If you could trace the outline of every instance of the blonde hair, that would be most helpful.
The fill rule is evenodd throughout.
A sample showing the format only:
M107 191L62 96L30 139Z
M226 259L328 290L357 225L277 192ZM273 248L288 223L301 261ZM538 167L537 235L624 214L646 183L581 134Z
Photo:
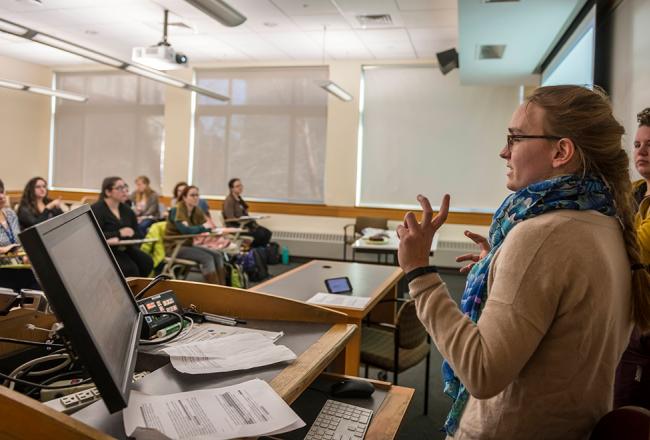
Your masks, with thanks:
M151 195L153 191L150 187L150 180L147 176L141 175L136 178L135 181L141 180L145 185L145 189L142 193L135 190L135 202L138 203L143 200L148 200Z
M549 134L569 138L573 141L582 160L582 173L595 175L601 177L609 188L613 195L618 218L622 226L626 250L631 266L639 267L640 254L634 226L634 217L635 213L629 169L629 158L622 145L623 126L613 117L611 105L605 93L598 89L592 91L584 87L570 85L539 87L527 100L529 104L534 104L545 110L544 125ZM650 330L650 273L646 270L631 270L632 280L633 316L638 328L643 331Z

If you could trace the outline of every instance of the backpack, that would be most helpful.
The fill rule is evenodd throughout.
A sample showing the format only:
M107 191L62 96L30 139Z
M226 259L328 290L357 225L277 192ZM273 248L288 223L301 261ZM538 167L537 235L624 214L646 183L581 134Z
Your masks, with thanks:
M266 260L266 253L264 248L253 248L241 255L238 262L242 267L245 273L247 274L250 281L260 281L268 277L268 270Z
M267 264L272 265L279 264L281 261L281 255L280 248L279 244L275 242L271 242L266 246L267 260Z
M248 276L241 265L233 262L231 263L225 263L226 275L226 284L232 287L245 289L249 287L249 280Z

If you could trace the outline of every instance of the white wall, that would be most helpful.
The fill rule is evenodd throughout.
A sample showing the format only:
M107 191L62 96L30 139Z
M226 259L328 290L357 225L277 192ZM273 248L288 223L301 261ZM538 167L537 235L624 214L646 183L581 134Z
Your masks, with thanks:
M614 37L612 58L610 62L611 70L611 93L615 116L625 126L626 132L624 139L624 145L630 153L637 127L636 114L643 109L650 106L650 36L648 32L648 23L650 23L650 0L624 0L614 11L613 27ZM634 178L640 178L631 160L631 167Z
M50 98L46 96L3 88L0 88L0 154L2 166L0 173L0 177L3 181L7 190L22 189L29 178L38 175L47 177L48 169L50 114ZM0 56L0 78L51 87L52 69L38 65Z

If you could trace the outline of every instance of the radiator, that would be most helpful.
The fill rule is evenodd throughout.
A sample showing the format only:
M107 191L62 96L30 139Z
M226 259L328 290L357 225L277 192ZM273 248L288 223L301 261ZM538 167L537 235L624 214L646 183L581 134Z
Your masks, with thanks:
M273 240L288 248L290 255L295 256L313 258L343 259L343 234L333 233L301 232L273 230ZM465 264L455 262L455 257L472 252L478 252L479 247L463 236L460 240L456 240L450 237L449 239L440 238L437 250L431 261L432 264L442 267L457 268ZM377 257L374 255L357 253L356 260L361 261L376 262ZM351 250L348 246L347 257L351 258Z

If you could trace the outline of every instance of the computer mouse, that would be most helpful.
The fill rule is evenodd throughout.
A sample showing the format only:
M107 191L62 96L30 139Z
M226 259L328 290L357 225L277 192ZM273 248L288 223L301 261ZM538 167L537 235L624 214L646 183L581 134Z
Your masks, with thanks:
M330 392L333 397L349 398L367 398L372 395L375 389L372 383L364 380L346 379L332 385L330 391Z

